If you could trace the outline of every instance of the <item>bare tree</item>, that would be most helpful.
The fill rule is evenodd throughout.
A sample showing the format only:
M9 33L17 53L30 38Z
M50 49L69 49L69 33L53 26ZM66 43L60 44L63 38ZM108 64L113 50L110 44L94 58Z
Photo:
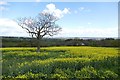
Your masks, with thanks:
M61 32L61 27L60 27L55 23L58 19L58 18L51 14L47 13L40 13L39 15L34 18L29 17L29 18L24 17L26 18L19 18L17 21L18 25L22 27L23 29L27 29L26 30L31 36L36 38L38 46L37 44L37 52L40 52L40 42L43 37L47 35L51 36L56 35L60 30Z

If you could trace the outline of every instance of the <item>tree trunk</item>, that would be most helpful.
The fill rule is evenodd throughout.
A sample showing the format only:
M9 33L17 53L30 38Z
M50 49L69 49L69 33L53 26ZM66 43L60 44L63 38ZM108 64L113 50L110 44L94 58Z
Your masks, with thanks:
M38 40L37 51L38 52L40 52L40 47L39 42Z
M43 38L39 37L37 39L37 52L40 52L40 40Z

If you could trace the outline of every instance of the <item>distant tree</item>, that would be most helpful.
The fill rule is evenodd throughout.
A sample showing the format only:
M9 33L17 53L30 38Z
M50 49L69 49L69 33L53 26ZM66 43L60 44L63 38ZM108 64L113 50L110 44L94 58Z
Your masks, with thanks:
M114 38L105 38L105 40L114 40Z
M37 16L34 18L28 17L30 18L23 17L25 18L19 18L17 21L18 25L22 27L23 29L27 29L26 30L31 36L36 38L37 42L37 52L40 52L40 42L43 37L47 35L51 36L55 35L60 31L61 31L62 28L58 26L55 22L59 19L52 14L48 13L39 13L38 16Z

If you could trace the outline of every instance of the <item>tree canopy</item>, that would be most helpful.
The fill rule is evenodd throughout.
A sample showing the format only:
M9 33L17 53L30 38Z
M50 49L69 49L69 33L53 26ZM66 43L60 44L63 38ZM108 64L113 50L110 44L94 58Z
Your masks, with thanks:
M55 22L59 19L52 14L48 13L42 13L44 12L40 13L39 12L38 16L34 17L36 18L28 17L30 18L25 17L23 18L19 18L17 21L18 25L22 27L23 29L27 29L26 30L31 36L36 38L38 42L38 46L37 49L39 53L40 50L40 44L39 46L40 41L43 37L47 35L52 36L58 34L58 32L62 30L62 29L59 25L58 26Z

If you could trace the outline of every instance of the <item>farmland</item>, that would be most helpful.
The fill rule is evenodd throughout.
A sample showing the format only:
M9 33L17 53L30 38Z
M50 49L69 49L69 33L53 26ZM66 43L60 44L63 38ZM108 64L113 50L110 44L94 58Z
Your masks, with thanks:
M2 52L2 78L21 78L32 79L30 78L39 79L48 79L50 78L63 79L63 78L67 80L68 79L74 79L93 78L112 78L116 80L119 76L118 68L119 70L120 68L118 64L118 61L120 58L118 54L118 48L97 47L80 46L76 47L73 46L69 47L65 46L63 47L51 47L41 48L41 52L40 53L36 53L36 49L35 47L31 48L25 47L27 48L16 48L18 47L10 48L0 48L0 49Z

